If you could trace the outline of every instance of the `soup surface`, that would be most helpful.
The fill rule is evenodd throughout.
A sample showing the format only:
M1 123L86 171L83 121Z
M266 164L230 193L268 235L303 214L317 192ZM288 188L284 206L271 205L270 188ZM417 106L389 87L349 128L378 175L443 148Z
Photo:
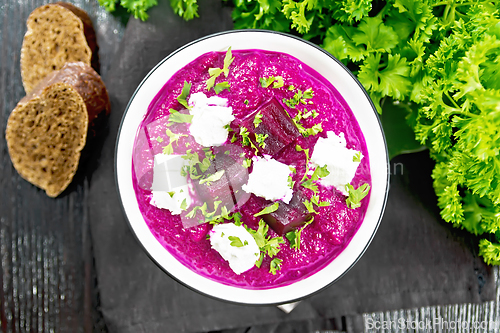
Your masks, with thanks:
M334 87L317 72L290 55L262 50L230 50L226 52L211 52L204 54L184 67L168 80L150 104L136 136L133 157L133 182L140 210L151 231L159 242L182 263L197 273L225 284L248 288L261 289L286 285L315 273L334 259L348 244L363 220L369 200L370 171L368 154L363 135L351 110ZM256 254L256 265L243 272L236 272L213 246L213 227L226 223L243 225L256 239L261 252ZM263 161L277 161L276 165L287 165L289 172L273 175L275 169L262 163L258 175L257 164ZM251 178L259 187L279 194L262 194L249 184ZM179 203L175 208L164 208L160 194L166 201ZM284 193L276 183L284 176L287 180ZM244 246L234 235L232 245L236 249ZM318 142L323 140L337 145L324 145L320 153ZM352 174L349 185L342 183L348 173ZM349 167L338 166L346 156ZM342 184L330 185L329 177ZM344 147L340 142L345 139Z

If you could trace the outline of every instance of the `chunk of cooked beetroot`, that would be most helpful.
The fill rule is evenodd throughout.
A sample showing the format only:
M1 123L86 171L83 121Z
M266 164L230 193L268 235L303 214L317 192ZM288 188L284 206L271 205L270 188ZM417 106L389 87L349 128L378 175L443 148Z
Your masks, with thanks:
M281 236L285 235L288 232L301 226L313 216L308 211L303 203L303 202L309 199L307 197L301 190L293 192L294 194L288 205L280 200L278 209L274 212L262 216L265 222L277 233Z
M247 183L248 179L248 170L243 165L243 159L240 155L241 151L237 146L233 147L230 146L222 148L215 148L214 155L210 165L200 178L194 181L195 191L199 198L208 204L210 208L213 208L216 201L223 201L219 204L226 207L230 212L236 205L240 206L247 201L250 195L241 190L241 186ZM210 182L203 182L204 179L222 170L225 172L218 180Z
M300 133L297 127L281 104L274 98L264 104L258 109L250 114L243 120L242 125L244 127L250 132L250 138L258 148L260 153L273 156L300 136ZM268 136L264 141L265 145L261 146L257 143L256 135ZM261 115L260 122L256 127L254 123L255 117L260 114Z

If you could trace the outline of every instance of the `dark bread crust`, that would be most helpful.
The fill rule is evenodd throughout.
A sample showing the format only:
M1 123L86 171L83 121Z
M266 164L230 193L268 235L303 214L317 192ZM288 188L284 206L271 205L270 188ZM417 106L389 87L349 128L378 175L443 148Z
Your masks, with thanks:
M92 53L91 62L91 66L96 72L100 73L100 66L98 54L98 47L96 35L94 27L92 22L90 18L86 12L70 3L62 2L56 2L55 4L63 7L71 11L80 18L83 24L84 32L85 37L88 45Z
M58 82L65 83L73 87L82 97L87 109L89 127L88 130L89 138L97 136L96 129L101 125L97 122L104 120L104 116L109 116L111 109L110 100L104 83L101 78L95 70L82 62L74 62L72 63L67 63L59 70L51 73L45 77L33 91L30 95L24 97L21 102L26 99L30 99L34 96L39 96L46 87Z
M27 20L27 31L24 37L21 52L21 76L26 93L29 94L43 78L51 72L62 68L66 62L76 62L80 61L92 66L97 72L99 69L98 50L95 33L90 17L82 10L68 3L55 3L37 7L30 15Z
M68 63L62 69L51 74L35 88L31 94L23 98L17 105L10 115L7 124L6 135L7 145L11 159L15 168L22 177L33 184L45 190L48 196L55 197L62 193L71 182L77 170L82 151L86 144L88 137L93 135L92 130L92 123L101 118L100 115L109 115L110 107L109 98L104 84L97 73L89 66L83 63Z

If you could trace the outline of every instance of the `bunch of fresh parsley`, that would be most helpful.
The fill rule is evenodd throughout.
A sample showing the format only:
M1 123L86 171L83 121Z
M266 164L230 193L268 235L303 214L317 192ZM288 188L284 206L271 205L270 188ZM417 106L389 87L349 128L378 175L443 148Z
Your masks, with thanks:
M436 162L432 177L443 219L480 237L480 253L487 263L500 265L500 1L440 0L337 0L232 0L234 8L232 14L235 29L257 28L292 33L316 43L341 61L352 71L367 90L379 113L396 110L405 117L417 140L428 147L431 156ZM175 12L187 20L198 16L196 0L169 0ZM154 0L121 0L122 4L141 3L145 11ZM102 3L113 0L98 0Z
M432 175L442 218L481 237L479 244L481 254L487 263L500 265L500 26L499 1L491 1L431 0L427 1L399 0L386 1L354 0L330 1L309 0L257 1L234 0L233 18L236 28L261 28L294 33L316 43L347 65L367 90L378 111L395 108L404 114L418 141L428 147L436 165Z

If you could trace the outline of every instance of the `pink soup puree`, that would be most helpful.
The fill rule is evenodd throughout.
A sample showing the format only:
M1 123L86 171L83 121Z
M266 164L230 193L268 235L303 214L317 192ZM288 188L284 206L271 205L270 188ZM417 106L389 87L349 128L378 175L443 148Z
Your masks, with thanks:
M170 78L152 101L140 126L134 143L133 166L134 188L142 215L154 236L173 256L196 273L224 284L251 289L262 289L287 285L314 274L332 261L345 249L362 222L369 202L369 194L362 199L359 207L348 207L346 191L331 185L324 185L321 178L310 180L315 169L310 159L320 138L327 138L327 132L345 136L346 148L361 153L362 158L350 183L354 189L371 182L368 154L363 135L355 118L349 107L334 87L317 72L290 55L260 50L238 50L230 52L209 52L192 61ZM240 222L248 229L256 230L264 216L270 225L266 235L267 239L280 238L279 252L274 255L263 254L261 263L240 274L235 273L219 252L212 248L210 240L211 230L216 224ZM171 210L157 207L151 203L155 155L163 154L178 158L197 152L200 161L205 159L210 163L194 165L195 174L201 175L198 179L188 172L178 176L187 179L191 201L183 206L180 213L173 214ZM174 122L172 115L190 115L182 101L184 97L188 104L191 96L201 91L208 97L216 96L226 100L234 118L227 126L227 139L221 146L205 147L198 143L190 132L189 117ZM241 185L247 182L257 157L271 158L290 167L289 184L295 196L286 205L284 199L270 200L242 190ZM286 233L300 231L300 247L293 247ZM199 182L221 169L225 169L224 180L213 176L212 181ZM277 202L281 209L272 213L254 216ZM224 59L228 53L234 57L227 67L227 74L213 69L224 69ZM217 94L213 87L207 91L207 82L213 74L213 85L223 89ZM254 121L258 111L265 114L260 123ZM202 207L205 202L205 211L215 211L211 216L204 215ZM258 128L264 141L256 142ZM303 201L320 203L312 204L309 211ZM224 185L229 192L219 196ZM183 94L186 82L192 86ZM281 218L286 222L270 223ZM273 258L278 265L271 269Z

